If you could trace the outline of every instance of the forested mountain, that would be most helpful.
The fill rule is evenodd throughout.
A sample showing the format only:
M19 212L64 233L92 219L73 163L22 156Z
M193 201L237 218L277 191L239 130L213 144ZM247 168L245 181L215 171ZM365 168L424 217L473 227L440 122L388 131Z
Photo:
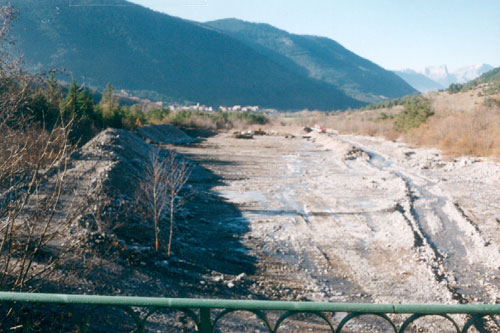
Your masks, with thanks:
M416 92L416 90L395 74L351 52L335 41L324 37L291 34L267 24L252 23L236 19L225 19L205 23L206 24L243 42L282 65L295 72L326 83L336 86L351 97L368 102L377 102L385 98L395 98Z
M41 69L64 67L74 75L77 80L102 89L108 81L120 89L154 91L180 101L188 100L214 106L239 104L254 105L284 109L316 108L325 110L360 106L360 102L348 97L336 88L293 72L227 35L208 29L203 25L162 14L122 0L112 0L113 4L122 6L69 6L67 0L12 0L12 4L19 9L20 13L13 32L26 63L32 68ZM93 3L89 0L78 0L78 4Z
M84 6L96 2L92 0L72 1L79 6L70 6L68 0L11 0L12 4L20 10L13 30L16 46L29 69L40 70L64 67L77 81L101 89L109 82L116 88L158 96L177 101L191 101L213 106L226 105L253 105L281 109L313 109L328 110L362 106L367 101L379 100L388 97L398 97L415 91L395 75L345 49L334 41L320 37L291 35L269 26L244 24L249 27L267 28L270 32L268 48L260 47L235 33L222 32L222 22L207 25L170 16L121 0L106 0L111 6ZM275 43L289 43L273 37L275 33L288 36L293 47L270 51ZM295 52L304 51L304 56L298 56ZM241 22L234 19L226 22Z

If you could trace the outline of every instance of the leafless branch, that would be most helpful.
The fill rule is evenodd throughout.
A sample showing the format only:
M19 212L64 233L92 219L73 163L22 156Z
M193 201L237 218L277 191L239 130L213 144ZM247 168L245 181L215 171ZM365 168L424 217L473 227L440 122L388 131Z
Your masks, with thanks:
M145 170L145 176L143 180L139 185L138 195L143 205L145 205L148 217L152 219L154 225L155 241L155 248L157 252L159 248L159 224L168 212L170 218L169 237L167 251L167 255L170 256L171 250L174 220L174 215L177 208L183 203L179 195L190 176L192 169L191 165L172 150L163 151L159 149L154 149L150 156L149 162Z

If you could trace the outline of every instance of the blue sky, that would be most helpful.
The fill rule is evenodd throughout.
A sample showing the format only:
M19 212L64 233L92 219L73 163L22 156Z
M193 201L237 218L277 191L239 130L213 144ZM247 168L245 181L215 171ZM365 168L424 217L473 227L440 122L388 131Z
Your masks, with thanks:
M128 0L167 14L201 22L232 17L254 22L261 22L270 24L293 33L325 36L335 40L354 52L388 69L396 69L407 68L420 69L426 66L446 64L450 70L469 65L480 63L487 63L494 66L500 66L500 0L297 0Z

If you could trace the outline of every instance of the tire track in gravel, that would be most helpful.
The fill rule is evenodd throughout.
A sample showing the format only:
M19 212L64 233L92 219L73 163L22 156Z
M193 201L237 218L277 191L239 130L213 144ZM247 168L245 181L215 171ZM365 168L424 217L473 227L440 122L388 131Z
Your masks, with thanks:
M493 269L498 269L500 261L498 248L493 246L490 240L481 232L476 223L469 218L465 212L453 199L450 195L443 191L438 191L439 195L432 192L435 187L439 190L439 183L412 171L402 171L403 167L392 162L383 156L355 141L343 138L342 141L346 142L367 153L370 157L369 165L380 170L389 170L395 175L401 178L405 184L408 198L406 205L398 204L397 208L405 218L414 231L416 248L423 247L428 247L429 265L439 284L444 281L452 297L460 303L467 303L476 301L487 302L495 301L499 289L492 280L478 284ZM436 216L441 228L438 232L433 231L428 221Z

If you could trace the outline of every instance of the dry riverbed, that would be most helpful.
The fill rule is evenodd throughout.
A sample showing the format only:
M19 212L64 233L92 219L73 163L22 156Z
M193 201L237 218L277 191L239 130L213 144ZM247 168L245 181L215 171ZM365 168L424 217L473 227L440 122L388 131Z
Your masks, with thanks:
M227 134L219 134L191 147L178 147L181 152L221 178L222 182L212 189L241 210L241 217L224 222L231 224L244 224L248 231L243 236L243 245L250 251L246 254L257 257L256 273L249 277L249 291L271 299L346 302L395 303L496 303L500 296L500 231L500 165L491 161L473 158L444 159L438 150L409 148L406 144L364 137L339 135L333 132L323 134L302 132L298 128L293 135L277 135L256 136L251 140L236 139ZM420 319L420 324L429 331L444 332L452 327ZM369 321L359 321L354 331L377 331ZM343 317L338 315L332 321L337 322Z

